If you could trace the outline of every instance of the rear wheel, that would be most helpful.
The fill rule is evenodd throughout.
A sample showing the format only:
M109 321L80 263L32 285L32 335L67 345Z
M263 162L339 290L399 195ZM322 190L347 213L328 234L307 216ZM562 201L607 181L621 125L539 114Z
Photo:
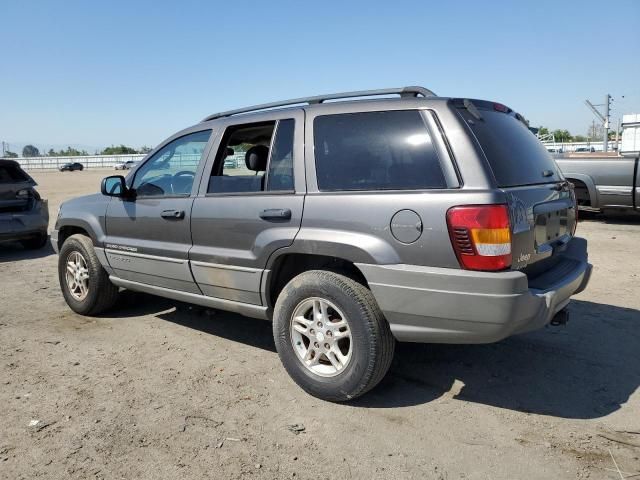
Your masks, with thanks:
M60 251L58 262L58 273L61 289L66 302L74 312L84 315L94 315L102 313L115 305L118 297L119 288L111 283L106 272L100 263L95 252L91 239L84 235L78 234L69 237L64 243Z
M285 369L298 385L313 396L330 401L344 401L358 397L377 385L387 372L393 356L395 342L388 325L370 290L354 280L338 273L317 270L302 273L293 279L284 287L277 300L274 313L274 337L277 350Z

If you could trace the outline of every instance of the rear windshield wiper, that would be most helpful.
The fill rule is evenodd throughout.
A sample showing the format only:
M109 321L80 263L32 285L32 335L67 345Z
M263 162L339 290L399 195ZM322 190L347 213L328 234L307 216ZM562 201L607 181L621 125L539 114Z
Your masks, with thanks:
M463 105L466 110L475 118L478 120L484 120L480 112L470 99L464 99L463 101Z

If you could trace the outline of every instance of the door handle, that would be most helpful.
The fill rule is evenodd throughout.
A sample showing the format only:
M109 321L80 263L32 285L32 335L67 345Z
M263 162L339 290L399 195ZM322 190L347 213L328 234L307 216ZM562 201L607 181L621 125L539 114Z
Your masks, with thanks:
M286 219L290 219L292 215L291 209L266 209L261 211L259 215L262 219L268 220L279 219L283 220Z
M182 210L164 210L160 213L162 218L171 219L183 219L186 213Z

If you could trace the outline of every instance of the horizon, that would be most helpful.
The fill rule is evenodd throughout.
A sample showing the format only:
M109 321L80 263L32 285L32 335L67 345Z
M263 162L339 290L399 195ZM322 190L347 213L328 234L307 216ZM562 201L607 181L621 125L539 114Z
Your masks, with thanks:
M177 6L117 1L103 5L68 2L61 7L47 2L6 2L0 7L6 48L2 57L11 74L0 76L0 139L12 145L32 144L42 150L84 146L89 153L111 145L154 146L177 131L195 123L212 112L289 98L334 92L421 84L444 96L495 99L523 114L533 126L568 130L574 135L585 135L595 116L584 104L585 99L602 104L607 93L613 96L611 128L624 113L640 113L640 63L625 55L625 45L639 45L640 2L617 0L609 3L610 16L604 38L592 28L594 14L603 7L599 1L580 2L580 12L574 6L546 0L523 10L505 1L482 5L470 1L430 5L413 1L397 3L384 17L368 3L351 4L326 3L320 8L286 1L271 6L255 5L251 16L244 5L217 6L190 1Z

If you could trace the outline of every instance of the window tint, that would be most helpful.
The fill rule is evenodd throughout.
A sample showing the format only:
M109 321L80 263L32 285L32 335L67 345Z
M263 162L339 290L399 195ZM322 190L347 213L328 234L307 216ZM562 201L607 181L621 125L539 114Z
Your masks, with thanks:
M151 157L136 173L133 186L138 196L188 196L191 191L197 168L212 131L206 130L181 137L169 143Z
M273 143L269 168L268 179L268 190L275 191L289 191L294 190L293 167L294 132L295 124L294 119L287 119L278 122L275 139Z
M0 165L0 183L27 182L29 178L18 166L10 165Z
M541 183L558 182L562 177L557 166L543 145L529 129L511 113L505 113L494 110L491 102L482 102L473 100L473 103L479 111L480 119L474 118L471 112L460 107L459 111L474 133L488 160L499 187L505 187ZM551 172L553 175L543 176L545 171Z
M314 121L314 138L317 180L319 189L327 191L342 190L392 190L446 188L446 184L436 151L423 119L418 111L389 111L319 116Z
M275 121L250 124L235 125L228 128L224 135L218 151L208 187L208 193L238 193L259 192L265 190L265 177L272 138L276 125Z

